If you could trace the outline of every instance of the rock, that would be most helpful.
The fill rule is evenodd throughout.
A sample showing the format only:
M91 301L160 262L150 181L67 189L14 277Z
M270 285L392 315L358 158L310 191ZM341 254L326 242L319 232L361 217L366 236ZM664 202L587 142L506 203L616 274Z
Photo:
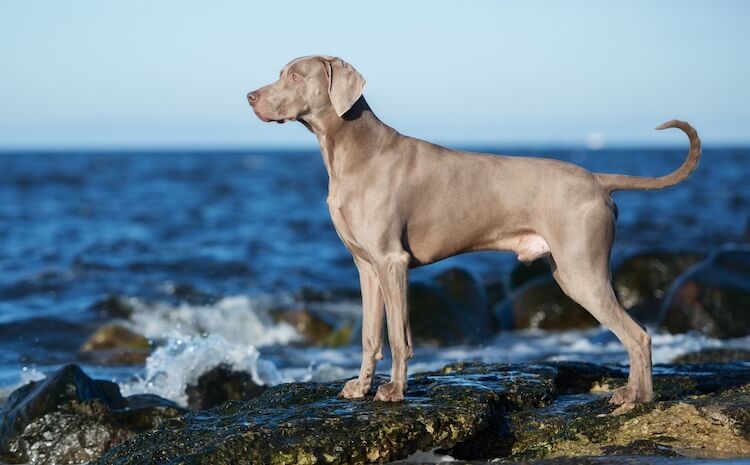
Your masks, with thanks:
M692 253L657 252L650 252L632 256L624 260L617 268L613 276L613 287L617 295L618 299L625 309L639 321L645 324L659 324L661 316L660 305L670 286L680 274L703 259L703 255Z
M451 300L453 304L461 308L471 318L486 322L488 311L488 300L484 288L472 274L465 270L458 268L450 268L437 275L434 280L441 288L447 297Z
M347 288L330 289L320 290L308 287L302 287L297 291L295 296L297 300L304 303L321 302L327 302L345 300L356 300L360 298L360 290Z
M722 249L681 276L671 289L664 303L662 326L674 334L695 330L712 337L721 338L741 337L750 334L750 247Z
M458 344L464 336L459 329L452 324L454 317L454 308L441 291L439 287L433 283L427 282L409 282L408 294L410 326L414 343L423 346L441 346Z
M656 401L622 413L608 403L609 390L624 383L627 375L619 368L572 362L547 363L530 365L455 364L436 372L410 376L406 402L391 404L372 402L372 395L361 401L349 401L336 398L342 383L292 383L269 388L260 397L244 402L230 402L214 409L192 413L159 426L156 430L130 438L112 449L96 463L126 465L161 463L202 464L332 464L382 463L407 458L417 451L437 450L463 460L487 461L496 458L524 460L569 456L640 454L659 457L687 452L709 457L750 455L750 366L739 364L657 366L655 382Z
M413 281L409 283L408 298L412 336L415 344L437 346L454 345L469 342L476 343L486 340L495 333L495 325L490 312L487 296L483 287L471 274L464 270L452 267L428 281Z
M14 391L3 406L2 415L0 419L0 451L7 452L11 441L22 432L27 424L35 419L58 409L60 405L73 401L101 400L116 407L122 407L126 404L115 384L107 381L95 381L85 375L77 365L68 365L41 381L32 382Z
M682 364L705 363L725 363L739 361L750 361L750 350L737 348L709 348L701 351L684 354L675 358L672 363Z
M521 287L525 284L535 279L542 277L551 277L552 273L549 262L545 258L541 258L528 263L518 263L511 273L510 278L509 286L512 291Z
M143 364L151 351L151 343L147 338L115 323L110 323L98 329L82 346L79 351L82 357L87 360L94 361L99 364L109 365L114 364Z
M488 303L490 309L494 308L497 304L503 301L508 295L504 279L494 279L496 280L485 281L484 286L485 294L487 295Z
M218 366L200 376L197 381L197 385L187 385L186 392L188 399L188 406L193 409L207 409L221 404L230 400L248 400L259 396L266 390L266 386L260 386L255 383L249 373L234 371L225 366Z
M339 347L350 343L355 322L353 317L344 318L323 308L315 308L309 304L300 308L282 310L274 314L275 321L284 321L291 325L308 341L317 346L330 347Z
M96 313L100 319L113 319L118 318L127 319L133 314L135 310L130 302L125 298L115 295L111 295L92 305L89 310Z
M556 403L542 409L514 412L510 414L508 428L513 439L513 445L509 457L515 460L525 460L565 456L569 457L611 455L647 455L651 456L696 455L707 457L750 456L750 387L747 377L747 368L736 365L716 365L711 368L712 376L720 376L725 368L732 374L733 381L721 386L710 386L711 382L698 372L683 372L657 377L656 393L658 402L640 404L622 414L610 414L604 399L590 395L560 396ZM673 390L673 384L687 381L688 386L676 394Z
M528 282L495 308L495 317L503 330L531 329L558 330L581 329L599 326L598 321L587 311L567 296L551 277L541 277Z
M136 433L155 427L165 420L181 413L182 409L170 402L155 396L140 396L122 397L116 384L106 381L90 379L77 365L67 365L43 380L27 384L13 392L3 407L0 418L0 453L33 464L56 464L79 463L95 459L115 444Z

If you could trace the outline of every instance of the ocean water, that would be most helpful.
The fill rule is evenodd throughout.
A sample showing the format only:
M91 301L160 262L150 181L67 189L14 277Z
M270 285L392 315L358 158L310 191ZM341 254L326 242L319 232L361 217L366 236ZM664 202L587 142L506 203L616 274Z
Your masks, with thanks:
M292 326L272 320L271 309L293 305L300 290L357 290L358 281L355 267L332 227L326 205L327 175L317 150L202 151L0 153L0 394L68 362L82 363L91 374L120 382L125 393L152 392L183 402L181 389L203 371L221 362L251 372L258 382L270 384L296 380L326 380L355 375L359 360L359 348L324 349L305 346ZM622 192L614 196L620 212L614 262L638 251L658 249L710 251L725 243L743 241L750 216L750 149L708 149L697 172L680 186L660 192ZM435 368L456 360L523 361L546 359L578 359L606 362L626 362L625 352L606 330L571 332L518 332L498 334L490 343L438 349L417 347L411 372ZM122 323L153 339L158 348L143 367L93 366L79 359L78 348L103 321L92 305L113 294L128 300L137 311ZM482 149L490 152L546 156L571 161L592 170L656 176L677 168L687 153L685 147L672 149L627 149L592 151L573 149ZM451 266L464 266L485 280L505 276L517 265L511 254L479 253L456 257L413 272L418 278ZM673 335L657 333L654 337L654 361L667 362L677 355L705 347L750 346L748 338L720 342L697 334ZM357 315L361 309L356 301L322 303L340 314ZM387 359L379 367L387 372Z

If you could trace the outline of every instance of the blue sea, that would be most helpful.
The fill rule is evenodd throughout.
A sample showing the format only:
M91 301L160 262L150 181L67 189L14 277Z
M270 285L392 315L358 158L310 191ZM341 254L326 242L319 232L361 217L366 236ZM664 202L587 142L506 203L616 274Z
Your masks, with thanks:
M324 349L304 346L292 325L275 322L269 313L272 308L294 305L300 291L357 291L357 271L334 230L326 207L327 176L318 150L160 151L73 151L0 153L0 393L71 361L81 363L93 374L118 381L126 392L153 392L182 402L180 389L200 371L220 362L252 371L257 378L269 384L295 380L332 379L353 375L358 365L359 347ZM614 196L620 212L614 255L615 262L635 252L660 249L709 252L724 243L745 241L750 215L750 149L707 147L698 170L680 186L657 192L622 192ZM627 361L621 346L604 330L561 333L522 332L498 334L490 343L438 349L418 348L412 371L432 368L454 360L516 361L562 358L617 362ZM81 360L77 349L104 320L94 304L115 295L130 303L136 311L121 323L151 338L158 348L144 366L96 366ZM551 157L573 162L594 171L649 175L663 175L681 164L688 148L566 149L473 148L487 152ZM456 257L413 272L417 278L451 266L462 266L487 281L508 275L517 262L511 254L479 253ZM675 335L657 333L654 337L654 360L665 363L676 355L709 346L748 344L748 340L718 341L697 334ZM319 303L332 313L356 317L360 309L355 299Z

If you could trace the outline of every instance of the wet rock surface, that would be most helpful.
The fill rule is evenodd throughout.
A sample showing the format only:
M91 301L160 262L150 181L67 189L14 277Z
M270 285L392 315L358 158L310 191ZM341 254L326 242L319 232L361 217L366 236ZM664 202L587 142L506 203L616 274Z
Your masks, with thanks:
M360 401L345 401L335 397L342 383L294 383L270 388L258 398L244 402L230 402L209 410L193 412L123 442L108 452L98 463L103 464L314 464L385 463L406 458L415 452L433 450L477 463L497 458L513 462L576 456L575 462L556 460L548 463L627 463L624 457L635 456L632 463L656 463L653 457L750 457L750 364L658 365L655 382L656 402L618 411L608 403L608 391L625 383L625 372L620 368L573 362L552 362L533 365L456 364L439 371L411 376L406 402L394 404L373 403L372 396ZM607 456L616 456L620 461L607 461ZM585 462L587 456L605 456ZM651 461L638 461L647 456Z
M662 326L675 334L695 330L712 337L723 338L741 337L750 334L750 247L737 247L719 250L706 260L682 275L674 285L664 303L664 314Z
M156 427L163 421L184 412L173 403L155 396L145 395L122 397L117 385L111 382L91 379L77 365L67 365L44 380L30 383L13 392L0 412L0 457L13 462L24 461L34 464L56 464L79 463L95 459L111 447L134 434Z

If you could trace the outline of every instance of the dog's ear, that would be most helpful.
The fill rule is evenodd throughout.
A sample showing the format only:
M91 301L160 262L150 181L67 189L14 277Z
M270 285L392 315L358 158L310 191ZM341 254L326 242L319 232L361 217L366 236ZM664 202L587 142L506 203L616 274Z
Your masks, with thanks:
M365 80L360 73L349 64L339 58L332 57L323 61L328 80L328 93L334 109L339 116L343 116L354 104L361 97L365 83Z

